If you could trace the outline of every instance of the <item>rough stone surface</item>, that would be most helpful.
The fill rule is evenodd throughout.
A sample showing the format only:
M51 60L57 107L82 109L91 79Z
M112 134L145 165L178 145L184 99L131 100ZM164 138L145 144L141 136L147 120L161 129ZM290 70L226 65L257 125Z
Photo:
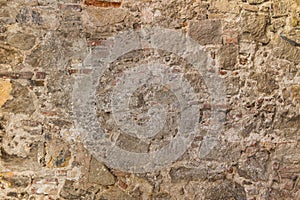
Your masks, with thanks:
M32 48L34 46L35 42L35 37L33 35L21 33L14 33L16 34L9 35L7 39L8 43L9 44L14 47L18 48L22 50L28 50Z
M106 186L111 185L112 185L115 183L115 179L114 177L103 164L99 162L94 158L92 158L90 165L89 176L88 178L89 182L98 184Z
M3 104L4 105L5 102L11 98L10 93L12 89L11 84L9 80L1 80L0 83L0 94L1 92L0 101L0 106L1 108Z
M199 21L191 22L190 25L189 29L189 34L190 36L201 44L203 45L212 44L218 44L222 43L222 28L221 21L219 20L202 20L204 21Z
M296 200L300 199L300 47L300 0L102 0L0 0L0 199L52 200L137 199L254 200ZM136 159L122 164L131 167L133 171L123 171L107 162L108 157L116 163L130 155L140 155L153 154L170 145L180 132L180 126L195 127L194 135L184 151L175 161L163 163L173 156L177 149L157 158L160 162L148 164L145 168L150 171L137 173L132 166ZM93 112L96 117L86 123L86 127L92 127L96 121L104 133L90 136L86 129L80 129L74 106L78 99L88 102L90 94L84 90L74 96L75 88L94 88L95 101L89 102L91 107L81 108L82 115L88 119L88 113ZM113 95L117 88L137 77L142 78L148 73L145 83L136 88L137 82L119 91L126 93L125 109L115 110L111 106L125 100ZM99 75L97 71L110 54L135 45L129 43L134 36L140 47L118 56ZM200 49L196 49L186 40L180 40L172 34L164 35L159 31L151 33L154 37L144 38L153 27L161 27L192 38ZM102 147L108 146L98 141L104 136L110 144L125 152L122 157L114 157ZM109 37L123 34L128 30L139 32L136 36L128 34L126 39L120 40L114 51L110 51L113 44ZM158 62L165 67L165 71L158 71L153 64L136 76L130 75L137 67ZM174 85L184 86L182 79L189 83L194 94L189 93L179 97L180 87L174 89ZM183 115L193 105L199 105L197 115ZM197 60L205 63L201 72L194 68L192 62ZM182 98L193 99L194 95L196 100L182 108ZM148 131L157 130L151 137L138 137ZM196 125L188 123L193 116L197 116ZM159 47L168 46L169 50L162 48L152 48L154 43ZM161 85L162 77L170 85ZM90 81L92 76L99 76L99 80ZM222 97L227 101L223 104L217 101ZM157 165L163 165L157 170L151 171ZM93 153L88 145L96 146ZM191 60L187 55L192 52L194 56ZM224 93L213 94L222 88ZM118 119L118 114L128 114ZM133 121L136 126L125 122ZM81 78L86 80L77 84Z
M246 200L246 193L244 189L240 184L225 180L224 182L208 190L208 191L205 198L211 200L227 199L242 200Z

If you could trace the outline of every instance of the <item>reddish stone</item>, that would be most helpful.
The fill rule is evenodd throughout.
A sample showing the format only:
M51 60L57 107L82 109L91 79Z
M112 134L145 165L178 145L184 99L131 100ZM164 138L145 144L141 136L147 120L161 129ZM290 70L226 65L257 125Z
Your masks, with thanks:
M101 39L90 39L86 42L89 44L87 45L91 47L92 46L98 46L102 44Z
M121 2L109 2L105 1L91 0L85 0L84 4L88 6L103 7L112 7L117 8L121 6Z
M46 75L46 73L44 72L36 72L36 79L45 79Z

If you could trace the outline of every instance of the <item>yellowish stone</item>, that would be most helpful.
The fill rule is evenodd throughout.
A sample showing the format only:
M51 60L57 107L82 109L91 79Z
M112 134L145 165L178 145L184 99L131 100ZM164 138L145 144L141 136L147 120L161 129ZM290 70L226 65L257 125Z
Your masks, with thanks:
M12 89L12 87L10 81L11 80L0 80L0 107L2 107L7 100L11 99L10 93Z

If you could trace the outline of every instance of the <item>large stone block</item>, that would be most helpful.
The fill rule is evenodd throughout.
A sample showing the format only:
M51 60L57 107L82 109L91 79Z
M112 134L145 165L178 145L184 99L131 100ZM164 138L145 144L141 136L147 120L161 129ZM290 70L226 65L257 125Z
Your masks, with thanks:
M197 41L202 45L213 44L221 44L222 42L222 24L220 20L204 20L202 21L194 21L190 23L189 29L189 33L190 37Z

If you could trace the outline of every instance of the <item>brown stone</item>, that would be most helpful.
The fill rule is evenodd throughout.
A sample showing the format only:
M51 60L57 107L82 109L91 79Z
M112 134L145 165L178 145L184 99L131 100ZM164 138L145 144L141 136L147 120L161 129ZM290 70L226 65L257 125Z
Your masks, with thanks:
M208 200L219 200L223 199L230 200L232 199L237 200L246 200L246 194L245 190L240 184L227 180L225 180L218 185L211 188L206 192L205 199Z
M240 176L245 177L243 178L251 179L255 181L262 180L267 180L268 178L267 168L269 161L269 153L265 151L259 151L253 156L249 157L245 160L242 160L239 164L238 172Z
M119 200L119 199L126 200L134 200L139 198L137 198L131 197L131 196L118 188L113 187L113 188L110 189L101 194L97 195L98 198L95 199L105 199L110 200L110 199L114 200L112 199Z
M11 35L7 37L8 44L10 44L12 46L22 50L28 50L32 48L35 44L35 36L34 36L30 34L18 33L16 33Z
M270 94L274 92L274 90L278 89L279 87L273 75L269 72L264 72L266 73L255 73L252 75L253 79L257 81L257 88L259 92L264 92L262 93Z
M264 2L268 0L248 0L249 5L250 4L254 4L254 5L263 3Z
M17 51L8 46L1 46L1 43L0 45L0 64L5 64L16 65L22 62L23 58L23 57L20 52Z
M98 161L93 157L92 158L90 164L89 174L88 177L88 181L91 183L93 183L106 186L113 185L115 182L115 178L105 166L105 165Z
M120 8L116 9L114 9L110 8L99 11L99 9L91 7L87 7L83 12L83 24L86 25L90 24L92 26L97 26L101 27L103 26L115 24L120 22L124 20L126 16L126 12L125 10Z
M291 87L291 95L294 100L300 102L300 85L295 85Z
M239 5L236 3L231 2L231 0L215 0L211 2L211 6L210 10L216 13L220 13L218 12L225 13L231 13L238 14L240 10Z
M207 169L203 168L193 168L180 167L176 168L172 168L169 174L171 174L170 175L172 182L182 181L203 180L207 179L208 177L208 173Z
M84 3L84 4L89 6L104 7L114 7L116 8L121 6L121 2L111 2L107 1L93 0L85 0Z
M190 37L197 41L202 45L213 44L221 44L222 42L222 25L220 20L204 20L202 21L194 21L190 23L189 28L189 33Z
M30 93L28 88L26 86L22 86L22 85L16 82L15 81L12 85L11 96L13 97L12 99L7 101L3 106L3 110L7 112L18 113L32 114L35 110L32 97Z
M267 43L269 40L266 35L267 20L267 16L265 15L247 12L244 12L242 15L242 23L241 21L242 27L243 38L248 38L251 40L253 40L264 43Z
M237 62L238 51L238 47L235 45L223 45L219 51L219 61L221 69L230 70L234 70L236 68L235 66Z

